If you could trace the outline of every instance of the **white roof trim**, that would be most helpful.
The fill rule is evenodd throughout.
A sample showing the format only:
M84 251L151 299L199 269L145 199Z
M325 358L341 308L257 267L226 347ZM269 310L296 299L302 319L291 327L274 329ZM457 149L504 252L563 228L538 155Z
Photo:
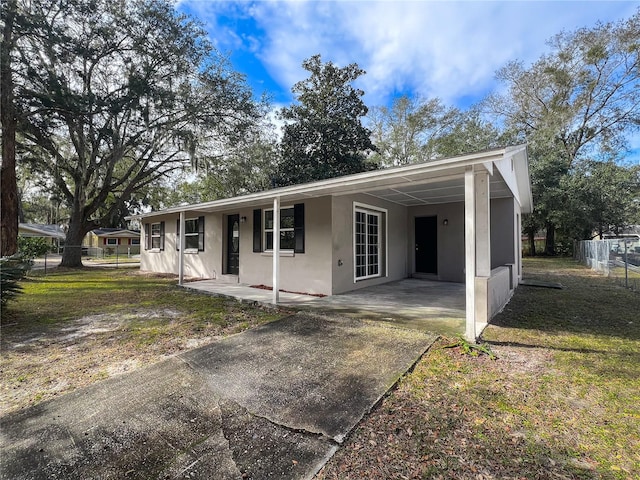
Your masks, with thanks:
M515 147L508 147L416 164L371 171L309 183L278 188L246 195L196 204L173 207L167 209L126 217L130 220L177 213L184 211L218 211L233 207L256 205L272 201L274 197L279 197L284 201L328 195L339 195L404 185L408 183L425 184L432 183L453 176L463 176L465 167L481 164L487 168L507 156L514 157L523 152L523 158L518 161L526 160L526 145L522 145ZM526 163L516 173L527 176L517 182L519 187L530 193L530 185ZM514 191L514 197L518 193Z

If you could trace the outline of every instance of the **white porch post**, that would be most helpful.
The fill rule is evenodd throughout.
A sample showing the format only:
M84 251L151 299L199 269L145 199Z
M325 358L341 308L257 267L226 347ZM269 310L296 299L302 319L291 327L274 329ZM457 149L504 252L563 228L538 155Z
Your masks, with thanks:
M464 178L465 192L465 265L466 319L465 338L469 341L475 342L476 338L475 317L475 272L476 262L475 257L476 253L475 214L475 187L473 167L467 167Z
M183 285L184 275L184 261L185 239L185 212L181 210L179 218L180 230L179 240L178 238L179 246L179 264L178 268L179 272L179 280L178 284L181 286Z
M466 304L466 319L465 338L469 341L476 341L479 330L487 324L489 319L488 290L488 283L491 272L490 212L489 172L484 167L467 167L465 174L465 278Z
M475 173L475 190L476 198L475 202L476 216L476 276L489 277L491 270L490 220L489 180L489 173L483 170Z
M474 303L475 309L475 326L476 336L485 327L489 320L489 279L491 275L491 253L490 230L490 202L489 179L489 172L483 168L475 172L474 176L475 190L475 220L476 242L476 264L475 297Z
M278 305L279 299L279 265L280 257L279 253L280 247L280 198L275 196L273 206L273 277L272 281L273 291L273 303Z

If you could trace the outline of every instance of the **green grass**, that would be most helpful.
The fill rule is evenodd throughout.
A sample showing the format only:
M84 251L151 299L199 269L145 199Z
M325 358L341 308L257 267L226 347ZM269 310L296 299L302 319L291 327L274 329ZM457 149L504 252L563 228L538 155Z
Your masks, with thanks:
M279 317L275 311L265 311L222 298L193 293L177 287L175 279L158 276L147 276L139 274L136 270L88 268L80 270L66 270L59 269L47 275L34 275L22 283L24 294L2 311L2 324L20 328L33 328L38 326L55 325L88 315L108 312L125 314L133 309L163 309L176 310L196 323L206 322L223 326L243 320L245 316L258 315L264 321Z
M384 478L503 479L640 479L640 294L622 288L611 279L600 276L568 259L525 259L525 277L562 283L563 290L520 286L505 309L484 332L483 339L498 357L495 361L484 355L472 356L464 353L463 348L446 348L456 339L443 339L429 351L400 385L361 425L318 477L324 479ZM384 449L368 443L371 438L384 438Z

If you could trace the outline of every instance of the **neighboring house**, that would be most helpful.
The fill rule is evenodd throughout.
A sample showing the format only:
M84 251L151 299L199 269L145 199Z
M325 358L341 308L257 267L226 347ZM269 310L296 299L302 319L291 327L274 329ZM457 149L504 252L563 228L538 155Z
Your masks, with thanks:
M116 252L122 254L140 254L140 231L116 228L100 228L89 231L84 238L82 244L83 247L99 249L104 252L111 254Z
M45 238L50 241L52 247L58 248L60 246L60 242L64 240L66 236L64 230L59 225L45 224L35 224L19 223L18 230L18 235L25 237L36 237Z
M521 145L417 164L362 173L193 205L181 206L135 216L143 224L141 270L178 274L181 284L184 275L274 287L274 302L278 302L278 289L330 295L414 276L466 284L467 338L475 339L490 318L507 303L522 276L521 257L521 216L533 210L526 146Z

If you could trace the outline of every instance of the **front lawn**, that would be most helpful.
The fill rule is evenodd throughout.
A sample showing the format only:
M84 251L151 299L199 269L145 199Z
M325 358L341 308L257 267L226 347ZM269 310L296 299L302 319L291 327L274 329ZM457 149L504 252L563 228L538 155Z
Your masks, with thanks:
M2 392L0 400L0 414L22 408L116 374L129 371L214 340L219 336L238 332L255 325L278 318L283 315L275 310L255 307L232 300L195 293L177 287L175 278L144 274L132 269L87 268L80 270L57 270L45 276L35 273L22 283L25 292L3 309L1 319L2 326L0 381Z
M393 392L367 417L319 475L317 479L640 479L640 296L566 259L526 259L524 277L561 283L565 288L561 290L521 286L508 306L484 332L484 339L499 358L463 355L460 348L442 348L453 342L443 339L433 347Z

